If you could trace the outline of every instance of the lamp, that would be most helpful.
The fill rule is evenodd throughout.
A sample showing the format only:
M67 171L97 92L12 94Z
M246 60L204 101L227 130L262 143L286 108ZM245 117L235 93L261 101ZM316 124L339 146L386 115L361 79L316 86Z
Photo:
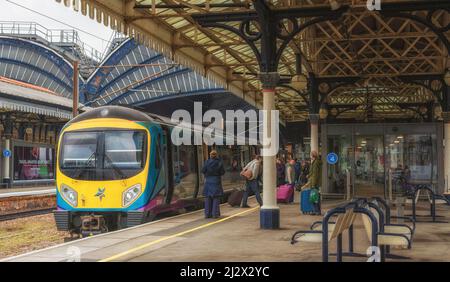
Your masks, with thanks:
M340 5L336 0L329 0L331 8L333 11L337 10L341 7L341 3Z
M328 115L328 111L327 106L326 104L322 104L322 105L319 110L319 115L320 119L326 119Z
M297 90L304 90L307 88L308 80L306 76L302 74L298 74L294 76L291 81L291 86Z
M450 69L448 70L447 71L444 77L444 80L447 86L450 86Z

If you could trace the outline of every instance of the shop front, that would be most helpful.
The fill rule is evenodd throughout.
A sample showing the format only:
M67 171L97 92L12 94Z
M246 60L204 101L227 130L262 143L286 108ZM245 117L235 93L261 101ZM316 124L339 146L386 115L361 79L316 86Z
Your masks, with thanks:
M54 184L55 176L55 149L53 145L46 144L30 143L17 140L13 141L12 168L13 181L12 182L13 186L26 186L34 184L49 185Z
M350 197L361 197L380 196L390 199L400 195L404 195L409 185L422 184L430 184L435 191L442 193L444 191L443 158L438 156L437 152L443 152L443 135L442 123L419 123L417 124L348 124L342 125L328 124L322 125L322 158L326 160L329 153L336 153L339 158L337 164L330 164L325 160L323 164L323 193L333 195L340 195Z

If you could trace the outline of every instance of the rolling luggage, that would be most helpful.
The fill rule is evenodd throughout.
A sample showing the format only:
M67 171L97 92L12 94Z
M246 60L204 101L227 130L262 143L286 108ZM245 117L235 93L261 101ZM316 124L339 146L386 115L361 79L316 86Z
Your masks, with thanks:
M294 192L294 186L289 184L286 184L282 185L277 188L277 202L288 203L290 202L293 196Z
M235 189L230 195L228 199L228 204L233 207L240 207L241 205L244 192L243 190L239 190Z
M303 214L312 214L315 212L313 204L310 201L310 199L311 189L304 189L300 194L300 209Z

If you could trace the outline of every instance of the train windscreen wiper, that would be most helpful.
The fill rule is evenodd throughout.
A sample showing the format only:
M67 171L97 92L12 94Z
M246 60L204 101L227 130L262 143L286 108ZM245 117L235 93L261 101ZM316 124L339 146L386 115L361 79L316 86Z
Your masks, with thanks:
M91 163L93 160L95 156L96 158L97 152L93 152L88 159L87 159L84 167L79 167L75 173L75 179L78 179L85 170L85 169L90 168Z
M104 156L108 161L110 165L114 170L115 171L120 175L121 179L126 179L127 177L121 169L115 165L111 158L106 154L104 154Z

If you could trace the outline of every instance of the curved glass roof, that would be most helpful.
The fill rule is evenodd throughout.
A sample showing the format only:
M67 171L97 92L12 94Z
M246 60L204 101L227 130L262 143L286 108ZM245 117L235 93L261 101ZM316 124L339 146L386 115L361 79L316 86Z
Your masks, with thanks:
M230 96L235 104L245 108L249 106L245 101L227 91L221 86L209 80L192 70L176 63L159 53L149 48L139 44L134 39L126 39L112 51L95 72L90 76L83 92L82 102L89 106L120 105L134 106L145 108L148 104L164 100L189 97L194 99L206 100L200 96L208 96L221 94L223 97ZM176 105L176 100L171 100L171 103ZM219 96L213 97L220 100Z
M0 36L0 76L9 78L27 83L47 89L58 95L68 98L72 98L73 80L73 69L72 64L54 50L47 46L33 41L17 38ZM84 81L80 76L80 87L82 87Z

